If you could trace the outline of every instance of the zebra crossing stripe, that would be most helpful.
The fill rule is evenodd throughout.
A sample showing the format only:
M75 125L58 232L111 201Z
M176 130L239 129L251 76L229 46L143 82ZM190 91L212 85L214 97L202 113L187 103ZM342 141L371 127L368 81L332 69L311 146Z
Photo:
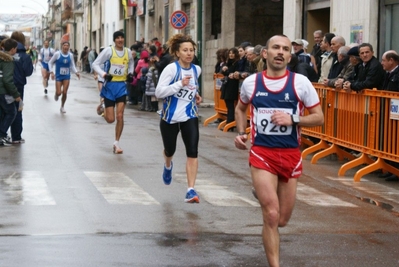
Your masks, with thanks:
M85 174L100 193L101 193L108 203L113 204L130 204L153 205L158 205L161 203L158 202L138 185L132 181L129 177L122 173L116 172L87 172L86 170Z
M258 207L260 206L257 201L253 201L240 195L236 192L228 190L229 186L223 186L215 184L209 180L197 179L195 189L199 192L200 197L204 199L211 204L217 206L222 206L229 207L233 206L238 207L247 207L249 206Z
M2 189L5 195L7 200L10 204L25 205L56 205L56 202L50 192L46 182L44 178L40 172L34 171L23 171L21 172L15 172L8 176L1 179L3 184Z
M333 207L331 206L340 207L358 207L358 206L322 192L298 182L297 191L297 200L307 203L309 205L314 206L318 206Z

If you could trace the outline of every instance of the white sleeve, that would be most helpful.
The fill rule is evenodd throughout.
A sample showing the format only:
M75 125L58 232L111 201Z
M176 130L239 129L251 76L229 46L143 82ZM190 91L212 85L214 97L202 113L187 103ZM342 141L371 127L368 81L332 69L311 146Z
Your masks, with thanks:
M256 75L253 74L253 75L248 76L242 83L240 91L240 101L244 104L250 104L251 99L254 91L255 89Z
M48 62L50 72L53 72L53 68L56 60L59 59L60 55L60 52L59 51L55 52L55 53L50 60L49 63Z
M105 72L105 71L101 69L101 65L105 62L111 58L112 54L112 48L110 47L106 47L98 56L94 62L92 64L93 69L96 73L102 77L104 76Z
M312 84L306 76L299 74L295 74L295 89L301 101L307 109L312 108L320 104L320 100L318 95L315 89Z
M155 94L157 98L164 98L168 96L172 95L176 93L182 88L183 88L182 81L180 80L171 84L170 84L176 75L177 69L176 64L173 62L166 66L164 70L162 72L159 78L159 80L156 89Z

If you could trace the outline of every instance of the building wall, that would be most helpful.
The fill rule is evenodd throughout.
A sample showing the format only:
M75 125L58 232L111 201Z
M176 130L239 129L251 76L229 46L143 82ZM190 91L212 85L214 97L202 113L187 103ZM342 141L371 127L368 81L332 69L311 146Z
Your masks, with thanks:
M330 28L327 30L345 38L348 44L350 43L351 35L351 26L362 26L363 42L368 42L372 44L375 49L377 49L378 41L378 14L379 10L378 5L378 0L348 0L343 4L342 0L330 0ZM283 31L290 39L303 38L302 33L303 10L302 1L284 1L284 27ZM308 33L305 37L309 38L314 33ZM310 25L310 28L317 28L317 25ZM309 40L312 46L313 40ZM313 10L312 12L317 12L317 10Z
M351 26L356 26L354 25L362 26L363 30L363 42L367 42L373 45L374 48L377 49L378 41L378 0L350 0L345 3L345 8L342 7L342 2L339 0L331 0L331 28L330 30L336 34L343 36L348 43L350 43L351 31Z

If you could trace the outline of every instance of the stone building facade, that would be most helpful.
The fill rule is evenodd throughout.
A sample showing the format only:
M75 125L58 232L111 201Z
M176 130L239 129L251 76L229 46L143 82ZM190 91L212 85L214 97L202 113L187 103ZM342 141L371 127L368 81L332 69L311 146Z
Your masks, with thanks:
M156 36L161 43L165 43L173 34L180 32L191 35L198 45L197 53L200 59L203 72L201 79L201 94L208 99L213 99L213 72L216 61L215 52L220 48L230 48L239 44L244 41L249 41L253 44L265 44L267 39L273 35L283 33L292 39L299 38L308 39L310 48L313 44L313 31L320 29L326 32L333 32L344 37L348 44L354 42L369 42L374 46L377 56L381 55L385 50L392 49L399 50L399 34L393 29L399 19L399 0L255 0L251 1L243 0L49 0L49 11L43 19L45 35L56 48L63 34L70 33L71 47L80 51L86 46L99 50L100 46L107 46L113 44L112 33L117 30L125 30L126 38L126 47L141 39L149 40ZM174 29L169 21L175 10L182 10L188 15L189 21L187 27L181 30ZM127 6L132 3L134 7Z

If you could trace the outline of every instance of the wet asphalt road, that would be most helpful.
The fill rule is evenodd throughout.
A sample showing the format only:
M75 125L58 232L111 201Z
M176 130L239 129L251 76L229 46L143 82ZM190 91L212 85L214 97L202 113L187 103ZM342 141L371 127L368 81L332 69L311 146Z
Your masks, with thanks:
M159 119L156 113L138 111L137 106L128 106L125 113L125 126L121 141L124 155L113 155L114 124L110 125L95 113L98 102L96 82L86 75L79 81L74 77L71 83L64 115L59 112L60 103L54 101L54 83L50 81L49 94L44 96L38 69L29 80L25 90L24 131L25 144L0 147L0 266L267 266L261 241L261 218L258 204L251 194L251 184L247 162L247 152L236 150L233 143L234 133L224 133L216 129L216 123L200 129L199 171L196 188L201 198L201 204L187 204L183 202L186 188L184 147L180 139L174 160L173 183L166 187L162 181L162 144L158 126ZM333 158L319 160L317 165L310 164L308 158L304 162L305 173L300 179L297 204L289 225L281 230L281 266L399 266L399 183L389 183L372 175L365 177L359 184L352 181L353 170L343 177L337 177L339 163ZM213 109L205 106L200 108L202 121L213 114Z

